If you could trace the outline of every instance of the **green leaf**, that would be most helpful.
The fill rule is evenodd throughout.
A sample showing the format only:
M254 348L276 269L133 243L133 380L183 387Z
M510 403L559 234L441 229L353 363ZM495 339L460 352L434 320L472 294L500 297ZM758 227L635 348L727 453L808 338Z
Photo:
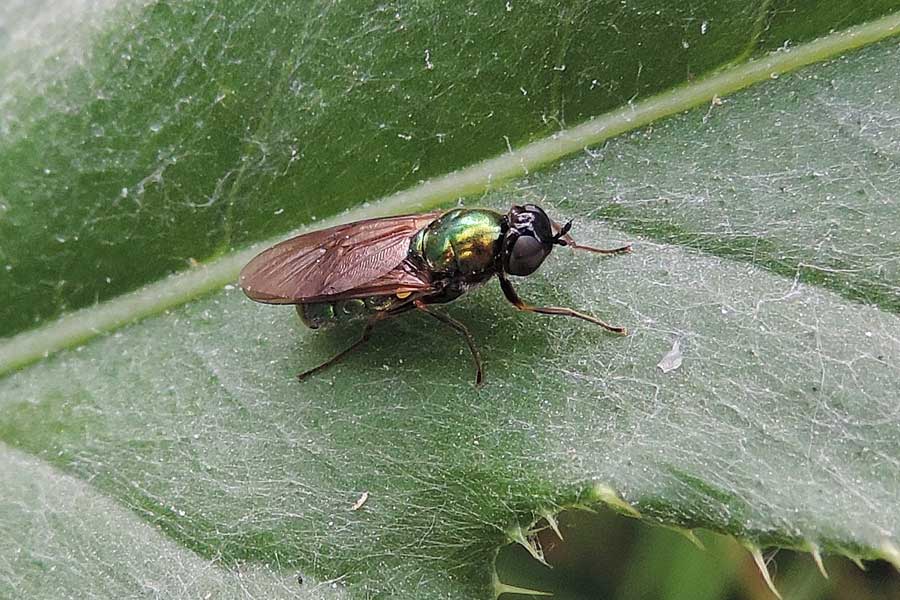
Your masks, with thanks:
M5 597L41 598L84 597L111 598L141 597L149 593L166 598L242 598L249 597L341 598L346 596L331 582L317 583L304 576L300 587L297 574L278 569L278 565L246 564L225 570L185 549L145 522L136 514L99 493L85 482L59 472L44 462L4 447L0 464L0 512L3 516L0 546L0 570L3 574L0 590Z
M43 596L92 585L98 595L118 595L202 573L195 584L163 589L162 595L238 594L246 581L263 596L321 595L321 584L291 585L298 572L346 596L489 598L499 588L491 565L498 546L527 539L534 521L567 506L609 506L660 524L728 532L754 548L771 544L862 557L898 558L900 473L896 394L900 380L900 321L890 295L896 290L900 217L889 205L900 189L897 139L891 133L900 99L900 53L895 39L790 75L785 71L894 34L900 18L895 16L738 67L608 115L348 217L431 203L554 160L565 153L780 73L779 78L600 146L478 199L498 209L523 199L539 201L559 218L575 218L575 238L602 245L634 240L635 254L606 260L558 249L539 272L518 286L528 301L577 307L632 329L629 338L613 338L581 322L515 313L493 286L445 308L470 326L486 359L487 385L476 390L463 343L415 314L383 325L366 348L300 386L291 376L341 350L356 333L305 331L289 309L251 304L234 286L200 296L232 278L245 255L239 253L12 339L0 351L0 423L3 526L9 586ZM20 369L44 352L86 341L95 330L119 330ZM681 368L663 374L656 365L679 341ZM86 577L101 564L123 572ZM163 313L124 327L126 321L165 309ZM815 275L840 265L839 277Z

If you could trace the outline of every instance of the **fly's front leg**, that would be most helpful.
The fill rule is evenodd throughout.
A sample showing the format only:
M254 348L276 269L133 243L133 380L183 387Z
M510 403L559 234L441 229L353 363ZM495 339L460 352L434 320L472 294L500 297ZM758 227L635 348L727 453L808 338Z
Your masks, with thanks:
M501 275L499 277L502 290L507 300L515 306L518 310L543 314L560 315L578 318L598 325L610 332L621 335L627 335L627 329L623 327L613 326L595 317L564 307L537 307L526 304L518 295L511 283L505 276Z

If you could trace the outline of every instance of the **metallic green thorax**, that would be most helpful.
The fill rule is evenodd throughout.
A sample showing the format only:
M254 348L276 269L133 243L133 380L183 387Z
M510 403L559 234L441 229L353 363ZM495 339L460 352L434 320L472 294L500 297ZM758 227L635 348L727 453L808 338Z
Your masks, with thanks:
M410 252L422 258L430 270L441 273L475 274L491 270L494 265L497 249L501 241L503 215L494 211L483 209L464 209L460 208L447 212L418 233L411 241Z

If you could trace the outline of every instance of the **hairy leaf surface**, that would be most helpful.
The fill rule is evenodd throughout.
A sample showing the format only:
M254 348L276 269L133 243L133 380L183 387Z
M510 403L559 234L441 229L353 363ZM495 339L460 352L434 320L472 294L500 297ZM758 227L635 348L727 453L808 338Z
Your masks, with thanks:
M356 331L309 332L291 309L251 304L233 284L10 373L18 346L0 347L5 375L0 381L0 529L0 590L48 597L73 588L98 597L155 592L164 597L302 597L492 598L495 549L524 535L536 520L563 507L610 505L655 523L728 532L753 547L772 545L898 561L900 540L900 320L895 296L900 248L900 145L889 124L900 121L900 49L895 39L778 78L573 156L476 200L498 209L523 200L539 202L558 220L573 218L575 239L600 246L635 242L633 255L604 259L558 247L537 274L516 284L526 301L575 307L631 329L628 338L613 337L583 322L514 312L494 284L445 308L471 328L485 358L487 384L476 390L464 342L415 314L380 325L368 347L301 385L292 376L346 347ZM677 342L682 364L665 373L657 366ZM184 282L176 277L145 293L152 295ZM110 301L91 314L131 307ZM58 335L52 324L36 334Z

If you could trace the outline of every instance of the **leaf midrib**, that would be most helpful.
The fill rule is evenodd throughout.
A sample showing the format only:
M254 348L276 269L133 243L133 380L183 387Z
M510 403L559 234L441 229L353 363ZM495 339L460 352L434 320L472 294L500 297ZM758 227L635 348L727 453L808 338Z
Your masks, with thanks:
M783 52L778 52L725 69L706 77L639 102L635 102L507 153L480 162L470 167L430 180L366 206L357 208L316 224L316 228L372 217L428 209L455 198L488 191L509 180L552 163L561 158L657 120L734 93L771 78L876 42L900 33L900 15L899 11L874 21L838 32ZM78 346L96 336L203 296L234 282L241 267L261 249L284 238L280 236L229 254L192 270L182 272L106 302L71 313L54 322L9 338L0 347L0 376L13 372L63 349Z

